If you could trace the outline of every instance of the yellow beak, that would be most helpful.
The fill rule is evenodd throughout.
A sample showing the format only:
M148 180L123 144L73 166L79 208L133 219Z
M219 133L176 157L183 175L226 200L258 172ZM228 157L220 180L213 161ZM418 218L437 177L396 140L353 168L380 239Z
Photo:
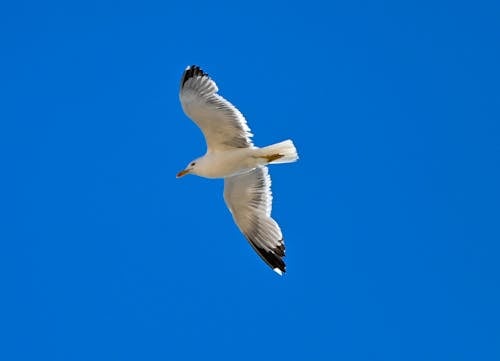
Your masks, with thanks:
M181 171L176 175L176 178L179 178L189 173L190 170L189 169L185 169Z

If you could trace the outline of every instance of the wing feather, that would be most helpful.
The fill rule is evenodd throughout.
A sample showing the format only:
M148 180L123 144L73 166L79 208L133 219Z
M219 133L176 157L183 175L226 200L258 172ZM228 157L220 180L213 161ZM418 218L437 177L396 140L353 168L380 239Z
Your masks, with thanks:
M181 79L181 85L179 95L182 107L187 116L193 120L199 127L203 133L207 144L208 151L221 151L233 148L244 148L253 146L251 139L252 135L245 119L239 110L228 101L221 96L217 94L218 88L215 82L201 69L194 65L187 67Z
M271 216L272 203L271 182L267 167L259 167L247 173L225 178L224 189L224 198L227 205L233 216L234 221L254 249L265 262L279 274L285 271L285 263L283 259L285 255L285 247L281 230L278 224Z

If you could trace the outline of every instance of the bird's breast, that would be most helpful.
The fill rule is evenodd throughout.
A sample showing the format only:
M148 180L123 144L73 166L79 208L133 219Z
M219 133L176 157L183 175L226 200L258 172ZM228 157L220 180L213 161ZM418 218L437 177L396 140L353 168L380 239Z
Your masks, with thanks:
M259 159L253 156L252 148L239 148L237 149L220 152L207 153L204 157L202 171L199 175L209 178L224 178L244 172L254 168L259 165Z

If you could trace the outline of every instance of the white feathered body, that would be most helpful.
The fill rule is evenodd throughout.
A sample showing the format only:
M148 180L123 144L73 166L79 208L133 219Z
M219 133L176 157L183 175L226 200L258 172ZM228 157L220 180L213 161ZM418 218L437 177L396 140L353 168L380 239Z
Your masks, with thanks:
M296 149L291 139L262 148L255 147L243 148L235 148L221 152L217 151L208 151L203 157L196 159L196 167L192 173L206 178L224 178L239 174L245 173L257 167L264 166L268 164L295 162L298 158ZM274 155L280 155L280 158L270 162L266 158Z

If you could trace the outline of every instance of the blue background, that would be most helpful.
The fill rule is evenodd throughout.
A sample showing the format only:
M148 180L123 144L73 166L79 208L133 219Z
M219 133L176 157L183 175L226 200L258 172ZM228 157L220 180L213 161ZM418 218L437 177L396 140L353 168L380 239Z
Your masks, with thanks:
M2 3L0 11L0 62L1 246L0 263L2 299L0 357L4 360L500 360L499 186L500 182L500 32L498 3L442 1L354 1L345 2L195 1L123 2L114 1ZM261 146L292 137L302 157L298 163L272 167L275 218L281 223L287 244L288 273L280 279L256 256L234 224L222 198L222 183L191 176L177 180L174 175L192 159L205 152L202 134L183 113L177 97L181 73L188 64L198 64L217 81L222 94L241 109Z

